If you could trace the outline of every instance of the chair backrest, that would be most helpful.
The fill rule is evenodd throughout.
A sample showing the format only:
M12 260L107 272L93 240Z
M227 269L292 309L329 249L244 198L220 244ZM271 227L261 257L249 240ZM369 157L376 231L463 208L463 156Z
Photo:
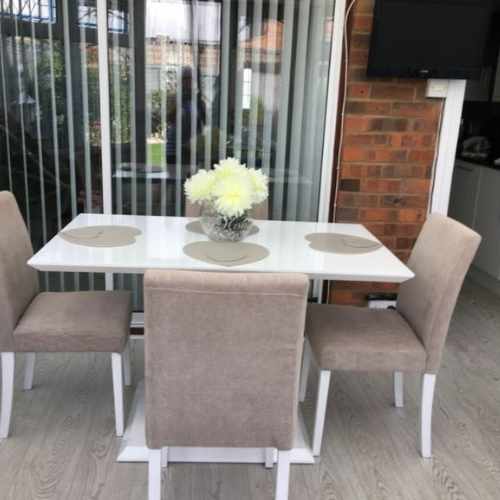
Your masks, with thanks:
M167 446L234 447L272 447L284 450L292 448L297 415L298 379L303 340L308 283L307 276L296 274L254 274L150 270L145 275L145 400L146 436L148 446L155 449Z
M255 207L254 206L250 212L250 216L254 219L261 220L267 220L269 217L269 204L268 200L266 200ZM200 205L195 204L191 203L188 199L186 199L185 212L186 217L199 217L201 214L201 209Z
M398 301L398 310L412 327L422 342L427 352L427 373L435 373L439 369L442 353L452 316L464 279L480 243L481 238L477 233L458 222L439 214L433 214L428 217L418 238L408 263L416 277L401 286Z
M0 193L0 351L9 351L13 349L13 331L19 319L38 291L38 273L27 265L27 261L33 254L32 246L28 232L14 196L10 192L4 191Z

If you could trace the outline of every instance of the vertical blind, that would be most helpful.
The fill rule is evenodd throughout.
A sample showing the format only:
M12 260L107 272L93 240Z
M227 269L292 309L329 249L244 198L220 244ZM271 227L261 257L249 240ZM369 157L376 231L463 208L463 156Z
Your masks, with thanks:
M334 4L332 0L269 1L259 0L215 1L148 0L135 6L134 16L144 16L144 38L135 38L136 47L143 43L144 67L135 65L135 72L144 72L143 89L136 84L124 88L123 78L112 78L112 85L116 103L120 92L140 93L145 111L145 151L132 162L122 155L114 155L113 174L122 181L114 190L115 209L121 213L180 215L184 213L183 181L200 168L209 168L221 158L232 155L252 167L261 168L271 177L269 216L276 219L316 220L318 213L326 99ZM115 35L110 41L111 50L116 53L121 45L132 48ZM134 183L134 197L124 197L124 185ZM114 57L112 68L113 76L121 73L116 68L118 58ZM138 103L137 96L131 94L128 100Z
M0 115L0 188L10 190L15 194L28 226L35 249L39 248L80 212L98 212L102 210L99 128L99 88L97 74L97 43L95 31L95 5L92 1L18 0L2 0L0 4L1 111ZM41 283L45 289L66 290L101 288L103 280L101 276L43 273Z
M316 220L318 213L334 0L107 0L109 67L109 89L100 89L98 71L97 0L1 0L0 87L0 189L10 189L16 196L30 231L35 248L39 248L80 212L102 212L105 194L102 190L100 95L109 94L111 119L111 164L112 208L118 214L184 215L185 204L183 181L201 168L210 168L220 159L232 155L252 167L263 169L270 177L269 219ZM103 275L44 273L43 287L54 290L97 289L104 287ZM136 306L141 308L140 276L115 276L115 287L134 289Z

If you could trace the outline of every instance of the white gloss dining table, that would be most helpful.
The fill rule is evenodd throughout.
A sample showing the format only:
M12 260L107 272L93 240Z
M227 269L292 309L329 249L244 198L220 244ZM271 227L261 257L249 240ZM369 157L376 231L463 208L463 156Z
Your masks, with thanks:
M90 226L132 226L141 231L130 245L115 247L91 247L73 243L56 235L27 262L38 271L142 274L148 269L175 269L228 272L291 272L304 273L314 280L401 283L413 278L413 272L383 245L369 252L335 253L320 251L311 248L306 236L315 233L334 233L365 238L379 242L364 226L357 224L283 221L255 221L258 231L246 237L245 242L258 244L266 248L269 253L267 257L257 262L229 267L194 259L183 252L185 244L208 240L204 234L187 229L195 219L180 217L146 216L107 214L80 214L62 231ZM180 447L168 449L168 459L172 462L202 462L265 463L268 467L277 459L269 450L236 448L212 448ZM131 408L127 426L118 455L118 462L147 462L148 454L145 440L144 417L144 386L141 381L137 386ZM299 423L291 462L309 464L315 463L304 421L299 408ZM113 280L108 278L106 288L111 289Z

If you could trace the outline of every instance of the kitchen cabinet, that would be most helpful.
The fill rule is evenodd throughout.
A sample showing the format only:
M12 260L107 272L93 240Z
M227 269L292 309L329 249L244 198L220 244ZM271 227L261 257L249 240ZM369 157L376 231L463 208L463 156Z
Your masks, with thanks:
M475 165L461 160L456 160L451 191L450 198L449 214L455 219L470 227L474 227L474 218L475 214L481 168Z
M490 101L491 95L492 83L494 75L493 74L494 69L491 67L483 67L481 73L479 80L468 80L466 86L465 101L486 102Z
M494 84L492 97L492 101L495 102L500 102L500 53L496 69L496 73L494 79Z
M457 160L455 166L449 210L450 216L477 231L483 238L482 242L473 264L477 268L500 281L500 170L463 161Z
M474 229L484 237L475 259L474 265L483 271L500 280L500 171L489 168L481 168L480 183L477 201Z

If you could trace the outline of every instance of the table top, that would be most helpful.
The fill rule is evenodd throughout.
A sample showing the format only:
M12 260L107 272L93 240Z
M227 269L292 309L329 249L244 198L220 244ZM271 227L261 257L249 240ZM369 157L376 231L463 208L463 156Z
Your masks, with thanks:
M111 248L94 248L71 243L56 235L28 261L29 265L41 271L135 273L142 274L148 269L179 269L236 272L297 272L307 274L310 278L346 281L368 281L401 283L413 277L412 271L384 246L364 254L337 254L318 251L311 248L305 236L312 233L338 233L378 240L362 225L352 224L281 221L255 221L260 231L247 237L244 242L255 243L266 247L270 253L265 259L254 263L231 267L203 262L187 256L183 251L184 245L197 241L207 241L207 236L186 230L186 225L196 219L176 217L88 214L80 214L64 229L71 229L94 225L119 225L134 226L142 232L131 245Z

